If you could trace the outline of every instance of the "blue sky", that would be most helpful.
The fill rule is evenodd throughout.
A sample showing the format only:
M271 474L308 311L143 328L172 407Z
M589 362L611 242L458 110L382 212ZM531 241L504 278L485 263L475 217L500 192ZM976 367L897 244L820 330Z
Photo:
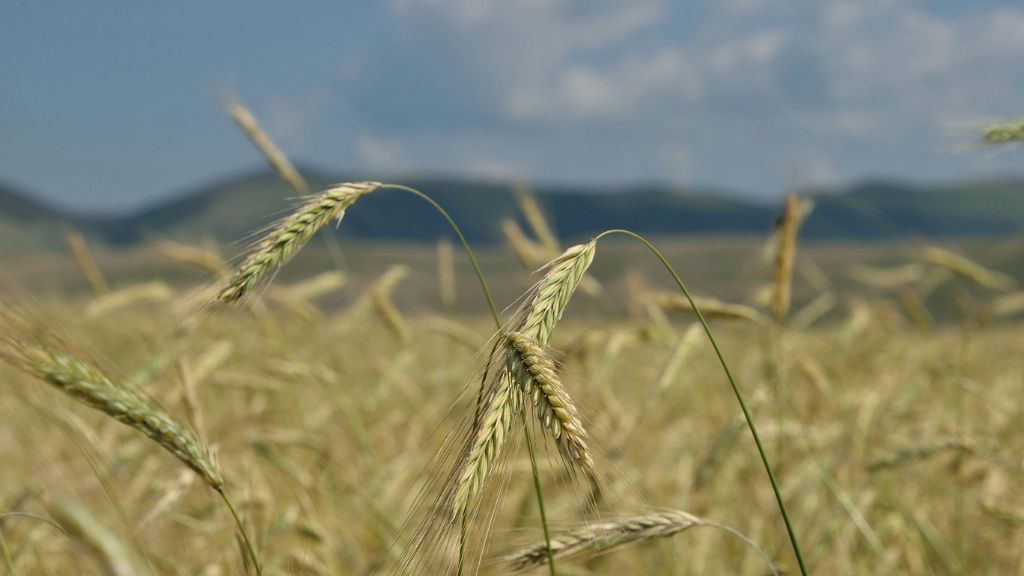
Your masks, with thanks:
M62 205L94 210L134 208L207 180L261 165L258 157L223 113L223 98L234 95L248 104L285 151L300 163L381 176L424 171L604 185L655 181L715 186L761 197L777 196L788 181L809 184L842 183L879 175L927 181L1023 171L1023 153L962 149L987 121L1024 116L1024 6L1015 1L863 0L380 0L373 2L280 1L139 3L134 1L50 2L7 0L0 9L0 180L16 183Z

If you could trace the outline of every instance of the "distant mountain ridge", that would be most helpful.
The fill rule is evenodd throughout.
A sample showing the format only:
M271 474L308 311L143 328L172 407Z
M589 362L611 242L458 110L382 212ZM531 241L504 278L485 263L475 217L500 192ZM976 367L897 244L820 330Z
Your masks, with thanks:
M0 184L0 252L13 245L55 245L64 226L75 226L95 240L118 246L127 246L165 237L187 241L207 237L224 242L239 241L286 212L298 202L293 192L269 173L259 172L222 179L128 215L104 217L82 216L60 211ZM807 239L881 239L908 236L947 237L969 235L1010 235L1024 232L1024 180L1007 179L946 185L911 185L885 180L866 182L837 191L814 193L815 208L803 231ZM650 234L765 234L770 231L779 210L778 206L706 190L644 185L601 190L579 186L540 186L535 192L562 237L583 238L606 228L623 227ZM451 213L471 242L500 242L499 222L504 218L518 216L511 185L470 179L431 177L399 180L431 195ZM366 196L346 215L342 233L359 238L431 241L449 233L445 225L422 200L395 190ZM306 172L314 191L336 182L355 180L352 176Z

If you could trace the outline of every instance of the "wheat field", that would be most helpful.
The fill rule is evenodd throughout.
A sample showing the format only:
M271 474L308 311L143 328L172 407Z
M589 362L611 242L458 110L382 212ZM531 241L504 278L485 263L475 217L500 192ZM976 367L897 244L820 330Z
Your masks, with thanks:
M402 270L374 261L377 276L352 286L313 275L270 283L239 307L201 305L217 295L218 280L156 290L125 287L95 296L10 296L4 304L32 327L5 334L19 339L48 338L189 430L221 474L258 560L249 558L228 510L184 456L162 450L147 437L10 364L0 367L0 444L6 457L0 473L4 567L13 574L242 574L259 568L263 574L454 573L460 540L467 539L464 573L547 572L530 457L513 406L504 444L481 483L473 522L460 531L437 517L437 498L452 497L452 465L459 465L458 440L478 413L480 374L503 335L480 309L473 277L459 260L459 297L477 302L469 313L443 309L427 255ZM699 299L759 429L809 573L1024 574L1024 497L1019 488L1022 464L1020 326L1012 320L1012 299L978 286L979 276L931 251L928 271L951 270L944 282L960 304L946 319L929 320L923 275L896 269L914 290L877 289L842 301L821 318L790 326L823 296L805 293L785 322L770 321L772 299L747 298L752 317L717 317L713 300ZM572 412L553 427L551 413L527 421L553 545L577 546L556 560L558 574L796 573L798 569L767 476L711 346L689 311L665 303L672 284L653 279L642 289L616 288L621 273L609 265L588 276L603 292L561 298L566 313L544 350L526 364L536 376L572 397ZM399 296L409 269L419 282L404 291L428 302L410 306ZM660 519L656 530L629 537L644 513ZM517 285L496 291L504 298L541 278L523 271ZM880 284L887 270L862 267L856 274ZM574 460L594 469L594 478L572 472ZM585 460L572 439L585 427ZM513 351L535 346L513 333ZM664 518L691 520L667 530Z
M904 246L799 245L799 229L814 205L790 193L769 240L730 239L713 244L610 230L564 248L534 197L522 185L516 194L529 234L513 219L501 223L509 248L473 251L443 207L423 193L399 184L340 183L305 199L228 262L210 247L165 241L130 253L91 250L85 238L69 230L67 259L26 258L0 300L0 551L7 574L221 575L440 574L1024 574L1024 444L1020 315L1024 302L1015 278L962 252L918 239ZM357 245L340 249L330 231L365 195L417 195L449 223L465 254L447 237L433 249ZM230 112L284 182L304 196L309 186L240 103ZM1019 241L971 246L989 261L1020 259ZM319 234L334 251L309 246Z

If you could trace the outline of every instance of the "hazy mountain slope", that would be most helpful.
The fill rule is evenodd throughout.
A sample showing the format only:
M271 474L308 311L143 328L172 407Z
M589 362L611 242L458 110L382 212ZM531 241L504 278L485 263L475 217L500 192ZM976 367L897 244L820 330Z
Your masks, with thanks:
M71 217L7 188L0 187L0 252L34 246L59 247L62 229L71 223L95 240L123 246L166 237L193 242L208 237L227 243L244 242L250 235L292 209L301 199L269 173L257 173L223 179L179 195L134 214L106 217ZM925 236L1004 235L1024 232L1024 181L1008 180L936 186L913 186L885 181L868 182L839 191L815 194L816 207L803 232L808 239L876 239ZM652 185L597 191L583 187L540 187L537 192L560 235L575 240L608 228L623 227L651 234L695 235L708 233L767 234L771 229L779 207L710 191L686 191ZM423 190L447 208L472 242L500 241L499 222L518 213L510 186L477 180L435 177L431 178L403 178L399 181ZM366 196L346 215L341 234L360 238L432 241L449 232L444 222L424 201L402 192L388 189ZM333 182L357 179L350 176L313 174L309 181L315 191Z
M57 247L62 241L64 229L74 224L74 219L61 211L33 199L32 195L0 182L0 256L17 251L37 249L41 248L50 249Z

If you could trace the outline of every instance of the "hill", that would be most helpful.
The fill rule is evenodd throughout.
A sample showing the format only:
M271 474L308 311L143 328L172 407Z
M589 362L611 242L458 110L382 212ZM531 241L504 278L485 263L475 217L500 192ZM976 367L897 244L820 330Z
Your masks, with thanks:
M54 248L60 244L64 228L74 222L75 218L58 209L44 203L34 200L33 196L12 186L0 183L0 257L14 252L42 248Z
M133 214L103 217L82 217L67 214L0 186L0 241L4 248L59 245L62 226L73 224L95 240L117 246L129 246L167 237L188 241L207 237L229 243L244 239L301 201L271 174L263 172L228 178L185 192ZM1024 180L1001 180L943 185L914 185L878 180L841 189L814 192L815 209L803 232L806 239L847 239L868 240L923 236L937 238L978 235L1002 236L1024 232ZM682 235L719 234L765 234L770 230L778 209L774 204L761 203L711 190L691 190L655 185L600 190L566 186L542 186L537 189L539 200L564 238L580 238L611 227L624 227L651 234ZM514 193L508 184L466 179L434 177L397 179L427 193L448 209L472 242L499 242L499 221L517 214ZM422 200L398 191L385 191L360 199L358 209L348 213L341 234L357 238L432 241L448 233L445 225ZM331 175L307 171L312 189L320 189L334 182L360 179L351 175Z

